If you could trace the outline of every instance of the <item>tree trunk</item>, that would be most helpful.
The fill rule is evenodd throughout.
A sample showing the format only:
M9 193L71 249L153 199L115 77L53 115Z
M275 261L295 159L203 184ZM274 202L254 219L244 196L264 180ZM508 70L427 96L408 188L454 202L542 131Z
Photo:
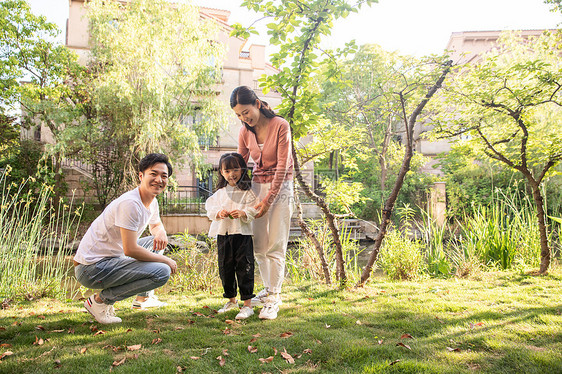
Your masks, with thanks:
M383 209L381 226L376 238L373 250L358 282L356 287L360 287L364 285L370 276L373 266L378 256L382 242L385 236L395 202L403 184L406 173L410 170L410 164L413 154L413 131L417 118L432 97L441 86L446 76L450 71L452 65L452 61L447 61L443 66L443 70L434 85L430 88L425 96L406 121L407 116L405 111L406 103L402 93L399 93L403 112L403 117L405 122L406 148L401 168L394 186L390 195L386 201Z
M335 247L337 267L336 277L342 287L347 283L347 277L345 271L345 263L343 257L342 247L339 235L339 231L336 223L334 214L330 210L323 199L314 193L303 178L298 159L294 142L292 138L292 153L296 178L303 191L311 199L321 208L325 216L332 235L332 239Z
M314 246L319 256L326 284L331 285L331 277L328 266L322 246L315 234L309 227L303 219L302 208L297 192L295 192L295 200L297 212L298 223L303 233L307 236Z
M548 244L548 239L544 207L544 200L540 191L540 185L534 182L531 185L533 194L533 198L536 206L540 237L541 253L541 260L540 265L539 274L546 274L548 270L550 263L551 258L549 245Z

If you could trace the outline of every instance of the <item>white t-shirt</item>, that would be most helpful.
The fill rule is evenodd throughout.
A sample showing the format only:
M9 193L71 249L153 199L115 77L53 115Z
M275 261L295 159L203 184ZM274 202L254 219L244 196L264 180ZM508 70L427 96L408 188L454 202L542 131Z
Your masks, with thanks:
M156 197L151 203L148 209L143 205L138 187L135 189L125 193L115 200L110 203L104 210L101 215L96 218L87 231L80 243L76 254L74 260L82 264L89 265L95 263L104 258L111 257L125 257L123 250L123 245L120 230L122 228L137 232L137 238L139 238L149 224L156 224L160 222L158 203Z
M259 203L255 195L252 190L242 190L239 188L228 185L218 190L211 196L207 200L205 204L207 215L212 222L209 231L209 237L215 237L218 235L236 234L249 235L253 235L253 230L251 222L254 218L257 212L253 207ZM228 211L237 210L243 210L246 214L246 218L230 219L232 218L217 219L218 212L224 209Z

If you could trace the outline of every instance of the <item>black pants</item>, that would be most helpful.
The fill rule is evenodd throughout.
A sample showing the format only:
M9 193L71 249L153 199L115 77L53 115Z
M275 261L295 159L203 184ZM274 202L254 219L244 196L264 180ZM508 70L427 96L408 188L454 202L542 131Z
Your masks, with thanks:
M253 243L252 236L248 235L235 234L233 235L217 235L218 258L219 272L224 291L223 297L228 298L234 298L237 294L237 285L239 289L241 300L248 300L255 296L253 292L254 286L254 264Z

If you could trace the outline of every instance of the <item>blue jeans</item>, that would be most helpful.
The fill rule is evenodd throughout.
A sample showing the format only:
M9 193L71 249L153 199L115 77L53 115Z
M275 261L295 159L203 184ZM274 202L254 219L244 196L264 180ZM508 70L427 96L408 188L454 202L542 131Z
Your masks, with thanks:
M75 275L78 281L86 287L94 289L102 289L99 296L105 304L111 305L118 301L122 300L135 295L143 296L147 296L149 291L162 286L168 281L171 273L170 267L164 263L154 262L144 262L128 257L109 257L101 260L96 263L89 265L80 264L75 267ZM148 249L152 250L152 237L140 238L138 244ZM161 254L164 251L157 251Z

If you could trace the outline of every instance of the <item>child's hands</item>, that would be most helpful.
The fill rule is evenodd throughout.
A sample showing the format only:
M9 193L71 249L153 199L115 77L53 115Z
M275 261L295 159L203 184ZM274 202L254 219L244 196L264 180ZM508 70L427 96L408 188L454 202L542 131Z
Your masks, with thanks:
M240 210L234 210L230 212L230 217L235 218L233 219L240 218L246 218L246 213L244 211Z
M229 217L229 215L232 213L228 211L223 209L217 213L217 218L219 219L223 219Z

